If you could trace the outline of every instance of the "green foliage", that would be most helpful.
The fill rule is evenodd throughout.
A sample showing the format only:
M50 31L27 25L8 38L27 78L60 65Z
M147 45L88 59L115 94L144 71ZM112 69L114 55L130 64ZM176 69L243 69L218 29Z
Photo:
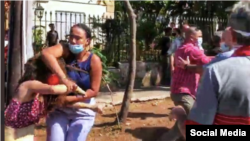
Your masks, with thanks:
M97 20L93 20L93 28L99 28L104 33L99 33L98 37L106 38L105 42L96 43L102 46L106 46L102 52L106 55L107 59L107 64L112 65L110 64L117 63L114 61L122 61L127 60L126 56L129 48L129 22L128 17L125 6L123 1L115 1L115 19L107 19L105 23L101 23ZM137 41L138 47L142 50L148 49L153 40L160 34L162 33L163 29L167 24L162 22L157 21L158 14L164 13L164 8L169 1L156 1L148 0L146 1L142 1L130 2L137 16ZM120 58L117 57L119 52ZM95 19L97 18L92 18Z
M171 16L173 20L176 20L174 16L189 17L193 17L205 19L217 16L220 19L226 19L228 14L225 9L232 6L236 1L227 2L229 1L218 1L214 2L208 1L169 1L165 0L161 1L149 0L144 1L131 1L130 3L136 15L137 27L137 33L136 38L137 48L141 50L147 50L153 41L155 45L156 44L155 48L158 48L161 39L163 35L163 30L169 23ZM93 28L101 29L102 33L97 33L98 40L100 41L97 45L104 49L101 54L105 54L107 60L106 64L112 65L118 61L128 61L129 43L129 24L128 15L123 1L115 1L115 19L108 19L103 23L99 22L98 17L93 19ZM200 22L196 23L197 20L188 20L189 24L197 24L197 26L207 28L207 25L204 24L203 20L199 20ZM183 23L183 18L179 18L179 23ZM220 23L224 25L223 21Z
M103 55L102 50L96 47L95 47L91 49L91 52L95 54L99 57L100 57L100 58L102 62L102 85L109 84L113 82L117 82L117 76L115 76L115 74L109 71L108 68L107 63L107 59L105 55Z
M148 49L153 40L155 42L155 38L160 35L165 27L168 23L169 22L165 21L158 20L159 16L165 16L166 11L165 7L167 6L168 2L169 1L159 1L147 0L145 1L131 1L130 3L137 16L137 36L136 34L137 39L137 43L139 48L145 50L143 49ZM128 19L125 7L124 6L122 1L116 1L115 4L116 15L119 19L117 20L123 20L123 23L128 23ZM122 29L127 29L129 28L128 24L124 24L126 25L120 26L124 28Z
M41 29L36 29L34 30L33 30L34 44L33 42L34 47L34 51L36 52L40 51L43 45L43 38L42 40L43 30Z

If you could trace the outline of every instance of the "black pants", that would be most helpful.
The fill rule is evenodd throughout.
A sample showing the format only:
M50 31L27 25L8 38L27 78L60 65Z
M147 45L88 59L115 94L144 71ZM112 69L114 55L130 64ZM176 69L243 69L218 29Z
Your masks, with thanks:
M162 76L161 83L164 85L168 85L166 84L170 83L170 76L169 61L169 57L166 55L162 55L161 68L162 66Z

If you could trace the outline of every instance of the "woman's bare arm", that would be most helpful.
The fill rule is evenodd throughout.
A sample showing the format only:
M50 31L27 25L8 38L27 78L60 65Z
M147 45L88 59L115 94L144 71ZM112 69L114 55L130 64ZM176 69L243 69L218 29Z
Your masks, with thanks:
M26 88L29 92L33 93L48 94L65 94L67 92L67 88L64 84L52 85L45 84L39 81L33 80L31 81L27 81L20 85L21 87ZM79 94L85 95L87 93L79 87L77 87L75 91Z
M173 73L174 69L174 56L172 55L170 55L170 63L171 73Z
M102 112L103 114L102 107L97 105L98 104L94 104L94 105L81 102L77 102L75 103L67 104L68 107L71 107L81 109L83 108L84 110L84 108L89 109L90 109L101 114Z
M73 91L76 89L76 85L75 82L68 80L70 79L65 79L67 78L65 73L64 73L57 60L58 58L63 57L65 58L66 57L69 55L69 51L67 47L62 45L63 44L57 44L57 45L47 48L44 49L41 54L43 60L45 64L49 67L51 71L58 75L62 83L66 85L67 86L67 90L68 92Z
M102 78L102 63L100 59L97 55L94 54L92 57L91 62L91 69L90 73L91 83L91 88L86 91L87 98L88 96L89 98L97 96L97 95L99 92L100 87Z
M28 92L31 93L48 94L65 94L67 91L67 87L64 85L63 84L59 85L52 85L54 86L46 84L45 84L39 81L35 80L30 80L32 81L27 81L22 83L19 87L21 89L27 89Z
M43 49L41 55L44 62L50 69L53 72L59 76L59 78L66 78L66 74L63 71L58 63L57 58L59 58L66 55L67 53L66 49L60 44L57 44L57 45L47 48Z

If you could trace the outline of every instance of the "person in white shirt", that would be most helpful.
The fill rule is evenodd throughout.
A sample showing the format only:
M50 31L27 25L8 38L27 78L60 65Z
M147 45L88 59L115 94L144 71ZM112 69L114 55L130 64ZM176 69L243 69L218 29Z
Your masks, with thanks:
M197 45L199 48L199 49L204 51L203 46L202 48L203 39L202 35L202 31L199 29L197 33L199 34Z

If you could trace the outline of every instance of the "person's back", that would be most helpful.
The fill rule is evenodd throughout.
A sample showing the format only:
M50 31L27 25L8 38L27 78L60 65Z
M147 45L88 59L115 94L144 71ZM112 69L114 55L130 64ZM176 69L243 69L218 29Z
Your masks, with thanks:
M199 100L197 104L200 107L194 107L189 116L189 118L196 122L200 124L228 124L226 125L233 124L244 124L249 123L250 111L250 79L250 72L249 74L250 66L250 57L232 57L227 59L213 64L209 66L207 71L211 72L212 77L214 82L213 87L215 87L215 91L210 90L211 87L205 87L209 89L202 91L207 91L207 94L210 94L210 96L197 97ZM201 109L205 107L210 107L211 107L209 111L203 110L207 117L199 116L201 113L196 110L202 111ZM213 103L212 105L208 106L207 103L199 99L206 99L209 103ZM226 118L228 120L222 120ZM242 120L235 120L240 119Z
M250 83L250 79L246 79L250 77L250 72L249 74L250 66L250 57L232 57L227 60L220 63L214 65L214 70L217 71L217 78L220 80L219 83L218 107L217 116L221 116L225 115L228 116L249 117L250 115ZM230 121L233 122L229 124L235 124L235 121ZM222 122L218 120L213 121L216 122Z

